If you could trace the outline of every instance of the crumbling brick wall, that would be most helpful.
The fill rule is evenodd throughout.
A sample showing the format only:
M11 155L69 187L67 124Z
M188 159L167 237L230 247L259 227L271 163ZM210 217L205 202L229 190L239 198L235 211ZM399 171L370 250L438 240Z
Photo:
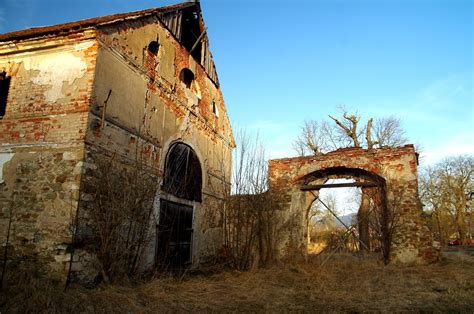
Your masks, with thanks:
M288 231L281 250L295 250L306 253L306 210L314 198L309 192L300 190L303 185L315 182L319 184L324 183L327 178L319 176L316 180L313 174L320 173L340 173L343 178L351 174L362 173L382 179L385 188L388 210L395 210L400 214L392 241L391 260L395 262L410 263L422 263L435 261L440 257L437 243L433 241L432 235L421 215L422 210L418 195L417 164L417 157L412 144L403 147L393 148L384 148L369 150L358 148L340 149L326 154L309 157L301 157L270 160L269 165L269 172L270 190L283 196L282 207L286 209L282 217L285 221L293 220L292 229ZM330 169L339 169L334 172Z
M77 206L84 153L84 140L87 127L89 106L95 65L95 57L98 45L90 39L92 34L86 32L78 36L62 36L55 38L36 38L13 44L9 42L0 44L0 70L5 71L11 78L5 115L0 121L0 148L2 179L0 183L0 241L4 247L11 217L11 226L9 244L9 257L13 260L26 256L35 260L41 260L45 270L62 276L67 272L69 256L67 252L68 245L71 241L71 221Z
M167 153L174 143L180 142L192 147L200 160L203 179L202 202L184 202L194 207L193 264L197 265L208 257L214 255L222 243L222 218L223 202L230 178L231 152L233 145L233 137L220 88L208 76L204 69L155 18L123 23L121 27L109 26L99 28L98 35L99 47L89 126L86 137L86 163L89 168L85 171L86 175L93 175L94 160L101 155L114 155L127 161L129 165L139 161L144 162L157 177L156 184L161 187ZM180 79L180 72L184 67L194 71L195 80L189 89ZM143 262L145 268L155 262L154 237ZM94 187L85 187L81 199L81 208L87 208L90 199L87 190ZM155 57L146 49L151 41L157 41L160 47ZM181 202L160 190L158 198L166 198ZM159 200L155 208L154 219L159 220ZM219 108L220 116L212 112L213 102ZM91 258L81 253L81 258Z
M155 174L158 191L155 212L159 213L159 200L166 194L160 190L166 157L170 147L177 142L185 143L195 151L201 164L202 174L202 202L193 202L193 263L198 264L209 255L215 254L222 241L222 224L223 200L229 184L231 164L231 152L235 144L221 91L217 82L162 23L153 10L133 14L102 18L45 28L45 30L26 30L17 34L0 36L0 71L5 71L11 79L5 115L0 121L0 168L2 175L0 186L0 244L5 245L8 226L11 220L9 260L28 257L40 261L46 270L63 278L69 271L71 257L73 271L86 272L83 261L92 259L86 248L72 249L73 231L88 232L76 224L76 215L87 217L87 208L91 193L90 178L94 177L96 162L102 156L116 156L127 167L139 158ZM189 68L194 74L194 82L188 87L179 79L182 68ZM150 243L147 256L142 263L144 267L152 265L155 257L154 239ZM160 47L155 55L151 55L147 48L151 41L158 41Z

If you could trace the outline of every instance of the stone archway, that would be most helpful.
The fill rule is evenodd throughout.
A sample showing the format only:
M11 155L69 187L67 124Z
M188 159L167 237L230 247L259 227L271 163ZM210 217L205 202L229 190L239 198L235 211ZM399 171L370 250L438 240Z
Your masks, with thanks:
M282 211L282 223L288 226L282 238L280 250L283 254L297 251L305 255L306 249L305 233L306 217L305 212L315 197L308 192L311 188L323 183L328 176L350 176L361 182L377 182L383 191L383 198L388 211L397 216L396 226L391 233L391 246L389 258L392 262L411 263L424 263L436 261L439 257L439 248L433 240L432 235L422 217L422 210L418 195L417 162L417 156L412 145L408 145L403 147L366 150L359 148L340 149L326 154L315 156L278 159L269 161L269 176L270 190L281 197L280 204Z

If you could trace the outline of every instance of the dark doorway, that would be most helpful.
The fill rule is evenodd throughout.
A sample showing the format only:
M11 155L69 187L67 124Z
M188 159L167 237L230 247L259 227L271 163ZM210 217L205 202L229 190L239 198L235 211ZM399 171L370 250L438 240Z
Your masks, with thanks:
M202 174L200 162L194 150L189 146L183 143L175 143L170 148L166 158L163 184L162 191L167 193L172 198L173 202L169 201L167 197L160 199L160 206L159 223L157 227L157 240L156 261L159 268L176 270L183 269L192 262L193 203L202 201Z
M191 206L176 203L164 200L160 200L161 206L159 221L157 228L157 245L156 260L159 267L163 268L180 269L191 263L191 252L193 209Z

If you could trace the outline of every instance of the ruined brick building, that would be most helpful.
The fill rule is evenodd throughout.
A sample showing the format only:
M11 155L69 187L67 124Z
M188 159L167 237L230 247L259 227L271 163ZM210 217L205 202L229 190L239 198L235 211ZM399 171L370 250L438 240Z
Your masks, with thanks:
M158 264L197 265L216 254L223 242L224 198L229 189L232 151L235 143L220 88L199 3L191 2L160 8L95 18L53 26L34 28L0 35L0 243L7 248L9 261L31 259L40 263L45 271L62 278L73 273L79 277L92 278L103 266L97 266L97 245L94 240L100 230L92 223L94 210L102 194L108 194L99 210L113 213L113 206L125 211L147 202L151 209L140 268L146 269ZM281 254L304 251L307 237L307 209L317 195L309 193L331 178L353 178L366 189L378 189L381 209L399 213L397 230L392 234L391 260L403 262L428 262L438 259L438 252L427 227L423 222L417 192L416 155L412 146L371 150L345 149L318 156L271 160L269 164L270 191L278 196L282 225L286 226L279 249ZM140 199L133 189L152 185L153 197ZM131 203L122 202L123 193L131 195ZM131 230L119 224L120 236ZM105 216L105 223L114 223L114 216ZM143 176L132 170L138 165ZM121 204L114 204L115 195ZM109 171L119 176L107 176Z
M401 147L385 147L377 149L347 148L315 156L277 159L269 161L269 170L270 190L279 196L280 207L285 210L280 222L291 226L282 237L281 250L305 254L307 236L308 212L312 202L317 198L320 189L341 186L337 184L324 184L330 179L354 179L354 183L342 184L342 186L360 186L363 192L370 196L375 204L373 209L376 220L377 237L381 243L385 261L404 263L429 263L439 260L439 244L433 240L433 236L422 216L422 207L418 194L418 179L417 172L418 158L412 144Z
M197 265L207 256L214 254L222 240L222 200L228 187L231 165L231 152L235 145L200 9L199 3L190 2L167 7L101 17L53 26L33 28L0 35L0 242L4 248L8 236L9 255L11 259L26 257L41 261L47 271L63 277L70 269L74 272L84 271L84 263L94 258L82 247L77 247L71 260L73 236L92 236L86 226L73 224L77 217L87 217L87 210L93 200L94 188L87 182L97 169L97 161L103 156L120 162L127 168L139 159L156 178L157 193L154 199L150 242L145 251L142 267L153 265L163 252L172 251L179 259L167 261ZM180 226L172 219L163 219L164 214L181 216ZM178 227L185 229L177 236L166 231ZM156 243L159 236L169 238L167 244Z

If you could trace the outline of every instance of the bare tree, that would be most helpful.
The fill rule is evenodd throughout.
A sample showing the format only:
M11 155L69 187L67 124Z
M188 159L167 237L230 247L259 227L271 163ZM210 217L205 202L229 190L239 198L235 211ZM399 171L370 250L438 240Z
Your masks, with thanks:
M435 167L431 167L424 168L420 176L419 193L421 201L427 206L427 209L431 212L434 225L435 233L442 245L446 244L446 240L449 236L450 222L450 216L443 205L442 200L445 198L441 196L442 191L440 191L438 184L437 172Z
M468 235L468 230L466 222L466 209L468 205L469 194L474 190L474 160L473 156L459 156L445 159L433 167L427 169L421 179L420 189L420 193L427 209L431 211L435 218L438 231L443 239L444 235L449 236L455 232L460 239L464 241ZM450 222L445 221L449 217Z
M376 143L379 147L389 146L390 147L402 146L408 142L405 132L402 127L400 119L392 116L375 119L373 127ZM369 124L367 128L369 129Z
M237 137L238 144L234 157L232 184L232 194L238 194L242 195L251 194L259 194L267 191L268 185L267 162L265 158L265 150L258 134L252 139L245 131L241 131Z
M73 230L81 230L80 235L75 232L73 241L75 245L80 247L91 242L86 248L96 255L103 280L108 281L120 280L124 278L132 278L139 273L139 268L144 251L150 240L153 214L153 203L158 187L156 183L157 179L157 173L139 158L135 160L125 159L115 154L109 155L97 154L93 160L94 170L89 173L84 190L89 192L90 200L84 207L83 211L77 216L73 224ZM69 284L71 272L68 273L68 282Z
M351 141L353 145L348 145L346 146L361 147L360 141L360 137L362 133L358 128L359 122L361 117L356 114L349 114L344 109L343 115L343 119L339 119L334 117L330 115L329 116L339 127L342 132L341 143L347 142L347 139Z
M309 120L304 122L303 126L301 128L301 132L296 139L293 144L294 149L299 155L304 156L310 154L317 155L321 153L321 148L319 144L322 138L320 135L318 122L313 120Z
M315 213L319 213L319 217L320 217L319 221L330 229L334 229L337 225L337 221L335 215L339 216L340 214L339 210L337 207L337 199L336 192L331 192L333 193L328 193L321 199L327 207L327 208L320 203L322 202L316 201L313 203L317 205L315 205L313 210ZM326 209L329 208L330 210Z
M322 228L327 230L326 231L335 229L337 225L337 222L334 214L339 215L337 207L337 199L335 194L331 193L325 194L321 200L330 210L330 212L318 199L322 196L318 193L314 195L317 197L308 210L307 215L308 243L313 232L312 229L324 227Z
M326 121L307 120L301 128L301 132L293 143L294 150L301 156L312 155L316 155L340 148L351 147L365 147L369 149L378 148L386 146L393 147L405 145L408 141L399 119L393 116L378 118L369 118L366 124L361 127L362 121L361 116L356 113L349 113L345 108L341 107L340 110L342 114L341 119L330 114L329 117L335 124L331 124Z
M277 197L268 191L268 177L267 162L262 144L258 137L253 139L242 131L237 137L238 145L234 157L232 184L232 194L227 197L225 208L225 249L232 266L238 269L247 269L255 265L264 265L274 259L276 244L278 240L278 235L276 216L278 208L277 203Z
M372 133L371 135L372 128L373 118L369 118L365 129L366 133L366 139L367 147L368 149L372 149L374 145L376 145L380 142L376 140L374 141L372 138Z
M317 155L349 145L350 143L341 144L345 137L338 128L336 128L327 121L306 120L308 121L305 121L297 138L292 144L293 148L299 156L304 156Z

